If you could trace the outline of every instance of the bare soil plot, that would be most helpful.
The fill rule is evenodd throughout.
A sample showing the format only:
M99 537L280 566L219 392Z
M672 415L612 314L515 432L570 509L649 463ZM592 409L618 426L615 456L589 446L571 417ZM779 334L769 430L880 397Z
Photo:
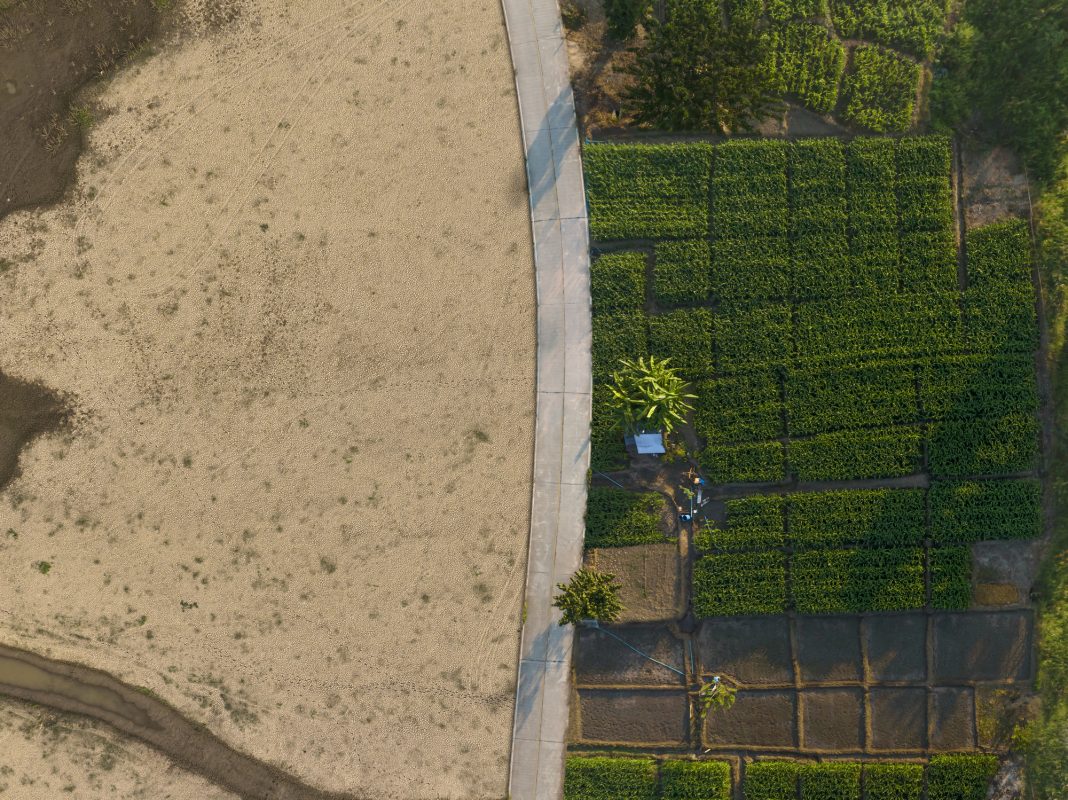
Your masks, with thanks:
M69 397L70 430L37 438L20 456L21 476L4 491L0 531L12 530L0 552L4 640L55 657L86 663L150 689L236 747L327 789L403 798L499 796L505 792L529 511L534 371L534 294L528 211L513 81L500 7L478 0L449 4L247 2L235 24L185 40L123 72L93 100L98 114L70 197L47 212L14 212L0 224L0 251L16 265L0 276L0 371Z

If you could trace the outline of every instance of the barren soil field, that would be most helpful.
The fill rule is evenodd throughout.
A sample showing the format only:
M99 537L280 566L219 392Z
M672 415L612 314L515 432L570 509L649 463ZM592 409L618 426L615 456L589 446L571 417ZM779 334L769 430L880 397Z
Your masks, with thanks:
M531 490L535 308L529 220L515 93L502 13L496 0L443 3L252 0L227 5L222 25L216 6L188 1L174 8L170 37L76 103L93 111L74 185L56 206L13 212L0 222L0 389L36 412L0 418L18 468L0 496L0 643L99 668L157 695L238 749L324 789L384 798L503 797L506 787ZM0 738L5 784L47 773L26 797L70 796L61 780L89 756L80 738L113 735L81 725L70 746L23 734L13 717L35 718L29 706L5 706ZM214 797L199 779L169 780L162 761L129 743L142 772L77 783L77 797L161 796Z

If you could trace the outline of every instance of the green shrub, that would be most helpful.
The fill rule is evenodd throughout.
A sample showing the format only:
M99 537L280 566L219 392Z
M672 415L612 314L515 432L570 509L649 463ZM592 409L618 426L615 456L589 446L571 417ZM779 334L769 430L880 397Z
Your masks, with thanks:
M1014 219L988 225L968 232L967 239L967 269L970 286L978 286L1005 284L1024 284L1030 288L1032 279L1031 239L1027 221L1020 219Z
M801 765L793 762L757 761L747 765L745 769L744 792L745 800L796 800L798 779Z
M654 800L657 796L657 773L656 762L650 759L640 759L567 756L564 784L564 800Z
M784 500L781 496L769 495L767 496L756 496L727 500L725 505L727 514L726 528L712 532L712 545L722 551L747 550L762 550L782 547L785 543L784 516Z
M731 800L731 765L726 761L694 761L668 760L661 763L661 799L666 800Z
M711 256L708 242L703 240L687 240L657 243L655 250L654 275L654 291L658 305L669 306L703 302L708 299Z
M666 502L659 493L653 492L639 494L608 487L592 487L588 492L585 547L613 547L665 542L665 536L661 526L661 514Z
M899 763L870 763L864 765L864 783L866 800L921 800L923 791L924 775L924 768L921 764Z
M787 503L791 542L796 549L839 547L851 545L880 546L921 546L925 537L925 501L923 489L880 489L876 490L845 490L790 494Z
M839 85L846 59L844 48L821 23L792 22L773 26L768 30L769 48L772 55L771 67L776 89L781 93L796 96L803 104L820 113L830 113L837 103Z
M938 477L991 476L1005 475L1030 471L1037 466L1039 427L1037 418L1032 414L1011 414L1000 417L963 421L949 420L930 425L928 452L928 467L931 474Z
M622 309L641 309L645 306L646 259L645 254L640 252L616 252L600 256L591 264L591 293L594 312Z
M652 0L605 0L604 7L608 30L613 37L621 41L629 39L634 33L637 26L647 14Z
M695 562L693 570L693 609L698 617L753 614L780 614L786 609L785 557L781 552L773 552L737 553L704 556Z
M698 383L693 390L696 395L694 417L694 427L698 435L710 443L736 443L762 441L780 437L783 433L782 412L778 376L766 371L739 375Z
M918 422L914 369L910 363L874 362L857 366L788 370L786 380L786 405L790 432L793 436L873 426Z
M603 314L594 314L592 322L592 354L594 379L604 380L620 368L620 361L624 359L634 359L646 356L648 351L645 314L639 311L621 311Z
M789 462L791 470L800 481L846 480L872 478L904 477L918 471L921 452L921 435L916 429L902 428L847 431L817 435L808 439L791 440L789 447Z
M671 359L670 366L676 368L682 376L690 381L711 374L713 365L713 320L711 311L703 308L691 309L682 309L659 315L649 317L649 350L651 355Z
M707 234L709 185L712 146L701 143L664 145L606 144L586 145L583 155L590 220L591 236L596 242L618 239L701 237Z
M844 118L878 132L904 131L911 127L914 105L920 77L920 67L906 58L874 46L860 45L853 51L853 70L846 74L844 87L846 98Z
M765 442L761 443L736 445L712 445L707 447L700 453L699 460L701 468L712 483L717 484L740 483L770 483L783 481L785 477L785 466L783 446L778 442Z
M755 308L730 310L717 314L715 322L715 341L718 371L724 373L753 370L762 366L781 364L789 359L792 348L791 308L785 305L772 305Z
M964 547L936 547L930 549L929 554L931 594L931 607L940 610L965 610L969 607L971 599L971 578L972 566L970 549Z
M860 800L860 784L861 764L857 763L827 762L829 763L805 764L800 771L801 800Z
M986 800L988 785L998 769L998 759L995 755L979 754L967 755L939 755L931 757L927 775L928 786L927 793L928 800Z
M932 483L929 493L930 511L930 536L937 542L965 544L983 540L1003 540L1036 538L1042 534L1042 485L1036 480L1003 480L1001 481L955 482L937 481Z

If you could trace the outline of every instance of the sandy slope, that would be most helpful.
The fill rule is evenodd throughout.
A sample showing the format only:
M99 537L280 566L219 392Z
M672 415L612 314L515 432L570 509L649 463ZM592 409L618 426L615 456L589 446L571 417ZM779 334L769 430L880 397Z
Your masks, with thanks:
M285 766L320 786L405 798L504 796L529 510L533 427L534 313L532 258L514 91L501 11L496 0L256 1L229 27L170 48L121 75L99 99L112 113L95 128L81 168L78 199L46 212L14 215L0 225L0 251L23 262L0 277L0 370L69 393L78 411L72 434L42 439L23 455L23 477L5 492L0 510L2 641L96 666L150 688L242 749Z

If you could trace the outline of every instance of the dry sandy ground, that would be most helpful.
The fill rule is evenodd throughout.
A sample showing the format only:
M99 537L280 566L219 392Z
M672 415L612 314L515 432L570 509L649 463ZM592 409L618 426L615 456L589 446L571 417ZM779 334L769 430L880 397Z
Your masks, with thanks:
M5 643L97 667L152 690L242 750L281 765L318 786L408 800L505 796L530 500L534 396L534 288L520 133L503 19L497 0L249 1L234 22L167 48L117 77L96 102L109 113L92 130L75 198L49 211L15 214L0 224L0 252L18 265L0 276L0 371L68 394L76 412L70 432L44 437L22 454L23 475L0 497L0 636ZM0 730L0 752L26 753L22 737Z
M0 707L0 738L3 742L3 752L0 756L0 796L8 800L37 800L63 797L78 800L181 800L194 797L200 800L237 800L237 796L219 789L201 778L176 767L151 748L112 732L110 728L71 716L54 714L34 706L5 700Z

